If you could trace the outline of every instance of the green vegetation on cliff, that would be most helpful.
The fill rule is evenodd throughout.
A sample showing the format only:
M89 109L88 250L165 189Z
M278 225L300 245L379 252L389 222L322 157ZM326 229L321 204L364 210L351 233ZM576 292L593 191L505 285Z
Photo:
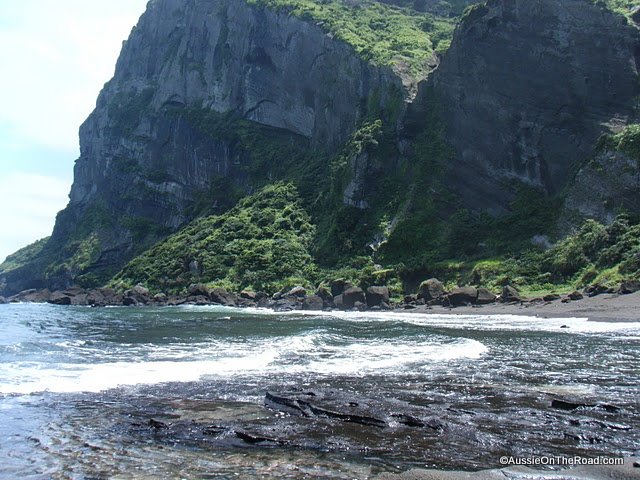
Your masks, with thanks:
M302 207L300 198L293 184L275 183L244 199L226 213L198 219L132 261L113 279L112 284L117 287L129 286L141 282L156 291L178 291L194 282L198 282L224 286L236 290L243 288L272 291L280 289L284 285L306 284L315 274L315 266L309 250L315 232L308 215Z
M434 51L442 52L447 49L450 43L455 25L454 20L368 0L246 0L249 4L263 5L272 9L287 11L292 14L318 23L337 38L351 45L361 57L378 65L393 65L406 64L414 76L422 76L432 69L432 58Z
M14 253L8 256L0 266L0 274L14 270L27 264L39 255L46 244L49 241L50 237L46 237L20 249Z

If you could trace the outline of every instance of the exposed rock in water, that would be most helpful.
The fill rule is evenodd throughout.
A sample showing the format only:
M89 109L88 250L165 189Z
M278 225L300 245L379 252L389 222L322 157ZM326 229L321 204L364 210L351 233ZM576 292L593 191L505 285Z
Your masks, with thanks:
M316 310L316 311L324 309L324 302L322 298L316 295L312 295L307 297L303 299L302 308L304 310Z

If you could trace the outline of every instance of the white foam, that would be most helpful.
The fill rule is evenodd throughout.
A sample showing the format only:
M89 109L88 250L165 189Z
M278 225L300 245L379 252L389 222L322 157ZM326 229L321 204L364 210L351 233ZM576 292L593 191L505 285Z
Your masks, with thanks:
M152 355L146 355L147 361L140 361L141 354L151 345L140 346L137 352L130 352L133 361L104 361L108 357L98 354L102 363L66 363L50 364L35 362L17 362L0 365L0 393L25 394L44 391L57 392L96 392L120 386L197 381L205 377L231 377L243 375L254 376L305 373L332 374L365 374L374 372L387 374L419 372L435 363L480 358L488 349L476 340L461 340L439 343L434 340L396 339L391 342L379 340L359 340L321 332L311 332L302 336L278 337L244 342L216 343L192 345L190 354L186 344L168 345L156 348ZM124 358L123 353L116 358Z

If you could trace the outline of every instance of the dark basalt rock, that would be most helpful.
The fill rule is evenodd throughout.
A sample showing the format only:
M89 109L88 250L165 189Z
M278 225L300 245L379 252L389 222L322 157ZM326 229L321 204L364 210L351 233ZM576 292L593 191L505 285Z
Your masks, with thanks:
M357 302L362 304L366 304L366 299L365 292L361 288L357 287L351 287L342 292L342 308L348 310L349 310L355 307ZM337 307L337 302L334 301Z
M582 294L580 292L576 291L575 291L567 295L567 298L573 301L575 301L580 300L584 298Z
M449 294L444 297L443 301L443 305L448 306L461 306L475 304L477 300L478 296L478 290L473 287L459 287L452 290Z
M335 297L342 294L346 290L350 289L353 285L349 282L343 279L336 279L331 282L330 287L332 296Z
M390 296L388 287L384 286L372 286L367 288L366 295L366 302L368 307L373 307L377 306L380 307L384 303L388 304Z
M478 295L476 301L478 305L483 305L490 304L496 302L497 296L485 288L478 288Z
M500 301L504 303L518 303L523 301L523 300L518 291L514 287L507 285L503 287L502 293L500 297Z
M324 307L324 302L322 298L316 295L312 295L305 298L302 303L302 310L322 310Z
M553 293L552 294L548 294L543 296L543 300L546 302L550 302L560 300L561 296L557 294Z
M445 291L444 286L442 282L435 278L431 278L421 283L419 287L418 298L424 299L425 302L428 302L432 300L437 300L441 299L444 295Z
M236 306L237 302L237 296L223 288L212 288L209 293L209 298L212 303L227 306Z
M618 293L623 294L629 294L634 293L638 291L640 291L640 281L634 281L630 280L628 281L624 281L620 286Z

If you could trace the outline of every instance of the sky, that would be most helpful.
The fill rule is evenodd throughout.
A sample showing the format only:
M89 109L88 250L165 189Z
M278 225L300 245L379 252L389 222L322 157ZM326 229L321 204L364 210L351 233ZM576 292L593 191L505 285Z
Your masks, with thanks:
M57 212L66 206L73 175L74 161L79 157L78 128L93 109L100 89L112 76L121 46L145 8L147 0L0 0L0 217L0 263L9 254L51 233Z

